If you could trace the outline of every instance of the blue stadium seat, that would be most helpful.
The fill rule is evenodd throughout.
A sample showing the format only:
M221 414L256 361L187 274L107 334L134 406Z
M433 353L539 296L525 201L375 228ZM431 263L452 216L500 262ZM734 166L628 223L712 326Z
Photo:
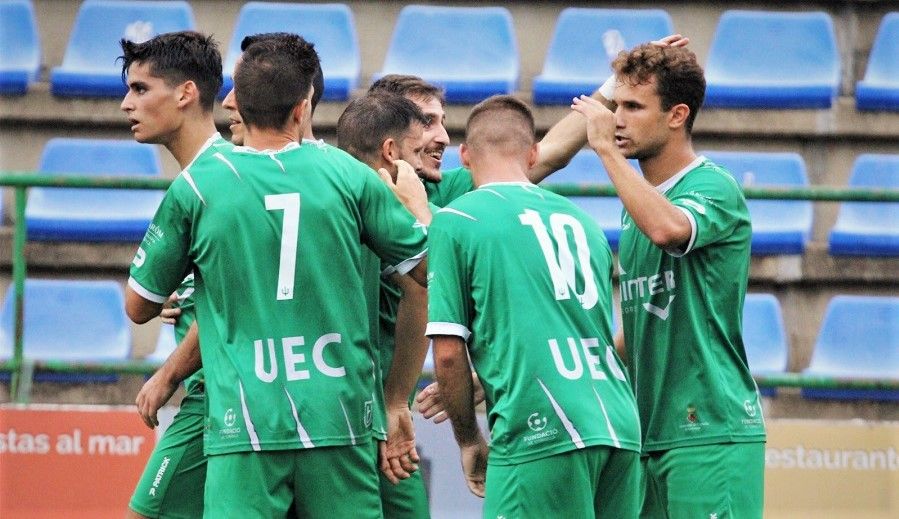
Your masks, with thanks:
M25 284L23 354L26 359L86 362L105 361L123 361L129 358L131 347L131 329L124 311L124 297L121 285L113 281L27 279ZM7 291L0 314L0 359L12 358L14 343L14 288L11 284ZM36 381L67 382L92 381L115 381L117 375L87 375L38 372L35 377Z
M140 241L163 197L163 192L151 190L51 188L35 187L30 189L26 212L28 239L39 240L101 241ZM56 138L49 141L44 149L39 169L42 174L71 175L160 176L162 171L157 147L126 140L80 139Z
M193 29L195 25L191 6L186 1L157 1L85 0L78 12L61 67L53 68L50 78L52 94L59 96L92 97L121 97L127 92L121 77L121 63L116 60L122 54L119 42L122 38L141 43L161 33Z
M836 296L829 302L809 366L803 373L807 375L861 379L890 379L899 380L899 297L851 296ZM801 393L808 398L889 400L899 402L899 391L881 390L849 390L804 388Z
M375 75L375 79L388 74L409 74L416 75L445 88L447 101L453 103L474 103L496 94L510 94L516 90L519 76L519 58L511 14L507 9L498 7L438 7L410 5L401 10L387 53L382 71Z
M224 81L222 97L232 88L234 66L241 52L240 45L244 37L255 34L273 32L290 32L298 34L314 44L320 57L324 80L323 100L343 101L348 99L351 92L357 87L361 69L361 60L354 20L351 10L345 4L301 4L250 2L243 6L239 12L224 65Z
M145 359L148 361L162 364L171 354L175 349L177 344L173 325L163 324L160 328L159 334L154 351Z
M662 9L615 9L565 8L559 16L543 67L543 72L533 80L533 99L535 104L570 104L573 97L582 94L590 95L612 74L610 65L620 50L626 50L648 41L659 39L674 32L670 16Z
M752 255L780 254L802 254L812 233L813 205L810 201L756 200L748 200L747 204L751 215L753 232L752 239ZM798 153L740 152L707 151L702 153L705 157L729 170L739 183L745 187L809 187L805 163Z
M743 340L750 371L753 375L781 374L787 372L789 346L783 321L780 303L774 295L754 293L746 295L743 313ZM775 396L776 388L759 388L763 396Z
M856 105L859 110L886 110L899 111L899 12L891 12L884 17L878 30L869 58L867 69L863 80L858 82L856 86Z
M830 255L879 256L899 256L899 203L891 202L843 202L835 225L830 234L829 241ZM899 155L871 154L863 154L856 159L849 181L849 188L884 188L899 189Z
M441 168L443 170L449 170L462 166L459 148L459 146L447 146L442 157Z
M37 80L41 63L40 43L36 26L34 10L30 0L8 0L0 3L0 94L7 95L18 95L25 94L30 84Z
M709 107L754 108L829 108L838 93L840 82L840 63L832 18L825 12L768 12L729 10L722 15L713 38L705 69L707 84L705 105Z
M596 153L588 148L577 153L566 167L552 174L543 181L540 185L550 185L558 183L588 183L611 184L609 177ZM617 197L574 196L568 198L571 200L595 219L605 234L612 249L617 251L621 228L621 218L623 206ZM631 160L631 165L639 171L639 166L636 160Z

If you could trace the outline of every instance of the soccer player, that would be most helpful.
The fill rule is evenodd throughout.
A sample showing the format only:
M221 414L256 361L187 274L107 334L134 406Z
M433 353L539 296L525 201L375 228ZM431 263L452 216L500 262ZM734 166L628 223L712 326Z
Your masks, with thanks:
M639 425L634 397L614 349L611 328L612 302L612 254L606 239L593 219L565 198L530 184L527 174L538 159L533 117L525 104L511 96L495 96L475 106L468 119L461 157L472 173L477 188L437 212L429 229L429 320L426 334L433 339L436 373L462 456L463 471L471 491L485 497L484 517L636 517L639 506ZM469 355L486 394L491 442L489 450L476 422Z
M385 396L390 433L395 433L403 429L408 437L393 435L381 455L380 495L385 519L430 518L426 489L420 472L407 473L396 459L393 467L389 467L394 441L400 441L400 451L408 450L407 440L415 449L409 404L427 352L427 342L423 340L427 308L427 291L407 278L396 276L381 280L378 276L371 276L368 296L373 326L373 340L379 349L381 374L385 383ZM421 190L421 200L426 201L424 189L415 172L422 167L423 130L428 121L414 102L402 96L385 92L377 92L352 100L339 119L337 129L338 146L375 170L388 174L404 176ZM409 208L424 223L430 222L430 211L426 203L421 209ZM393 472L409 477L400 480ZM379 270L377 258L372 267ZM389 439L382 432L380 440Z
M172 183L133 263L125 302L129 316L137 323L153 318L182 273L193 267L196 275L196 306L207 391L207 423L205 447L209 459L203 512L206 517L282 517L292 502L302 517L380 517L375 460L370 445L375 377L359 267L362 244L368 245L399 272L424 282L424 231L370 169L333 147L295 142L308 120L312 78L319 60L310 43L262 41L249 45L235 71L235 95L245 128L244 145L195 163Z
M642 424L646 495L642 515L646 517L762 517L765 428L757 388L749 372L742 338L741 319L749 268L751 228L749 215L741 189L728 172L694 152L691 139L692 126L705 95L705 78L694 54L685 49L643 45L619 55L612 65L619 82L614 92L618 110L613 113L591 99L575 98L573 109L587 117L590 146L598 153L624 205L619 253L619 270L624 342ZM638 158L643 177L628 164L627 158Z
M183 170L201 156L212 154L231 145L216 132L212 112L215 96L222 84L221 57L213 38L194 32L174 32L160 35L143 43L122 40L122 73L129 89L120 106L131 123L135 141L162 144L170 151ZM203 429L205 406L203 375L201 370L185 380L186 394L172 423L157 444L131 499L128 512L128 517L199 517L203 514L202 490L206 473L206 460L203 454ZM176 340L182 342L194 320L192 306L193 274L189 274L175 294L183 313L175 328ZM145 388L162 387L167 401L176 386L165 384L166 370L162 369L147 381ZM137 400L142 403L148 393L141 391ZM190 337L195 340L197 330L193 330ZM156 422L148 421L148 426L155 427Z

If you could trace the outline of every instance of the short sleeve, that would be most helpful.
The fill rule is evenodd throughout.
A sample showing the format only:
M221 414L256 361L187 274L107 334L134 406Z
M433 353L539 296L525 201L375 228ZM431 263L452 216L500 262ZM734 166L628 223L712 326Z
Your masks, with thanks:
M384 276L394 273L404 274L413 269L427 254L427 227L421 223L401 204L392 191L370 170L366 168L360 174L363 179L360 206L363 231L363 240L387 266L383 272Z
M171 186L164 197L139 247L130 267L129 285L139 294L146 299L158 303L164 303L168 297L180 284L191 269L191 261L189 257L190 229L190 216L178 197L180 176Z
M744 197L739 187L726 172L710 171L692 180L690 188L672 198L671 202L686 215L690 221L692 229L691 236L686 246L679 250L669 250L668 253L674 256L683 256L690 252L730 237L741 223L748 222L749 217Z
M429 238L428 283L429 302L428 307L428 323L425 335L447 335L458 336L467 341L471 333L472 308L470 298L470 274L464 256L465 250L452 235L449 218L437 214L432 222Z

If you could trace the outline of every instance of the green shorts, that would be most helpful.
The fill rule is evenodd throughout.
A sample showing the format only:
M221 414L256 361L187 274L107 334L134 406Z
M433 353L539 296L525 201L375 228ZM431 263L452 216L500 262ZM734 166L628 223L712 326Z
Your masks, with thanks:
M562 517L568 518L601 517L629 519L638 517L640 490L640 470L639 453L605 446L595 446L562 453L532 461L511 465L497 465L488 463L483 517L492 519L499 517L513 518Z
M761 518L763 514L765 447L764 442L716 444L675 448L664 451L654 452L642 458L645 492L641 516L648 519L667 518L673 519L688 518Z
M178 412L154 449L128 506L134 511L149 518L197 518L203 514L203 490L206 477L206 458L203 454L203 439L205 412L205 393L194 392L185 396Z
M429 503L423 477L420 469L408 478L400 481L397 485L392 484L379 470L379 478L380 496L384 519L430 519ZM378 442L372 441L376 451Z
M383 517L380 503L375 452L369 441L355 446L319 447L307 449L229 453L209 456L204 501L204 517L218 519L269 519L285 516L293 503L297 516L310 519L347 517L379 519Z

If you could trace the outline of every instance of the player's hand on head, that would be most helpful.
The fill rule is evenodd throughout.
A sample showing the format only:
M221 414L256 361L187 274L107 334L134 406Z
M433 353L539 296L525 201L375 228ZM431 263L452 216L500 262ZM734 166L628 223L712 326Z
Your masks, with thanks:
M680 34L672 34L658 40L651 41L651 43L658 46L683 47L688 45L690 41L689 38Z
M160 313L160 316L163 323L168 324L175 325L180 317L182 311L180 307L176 306L178 302L178 297L177 293L173 293L166 301Z
M464 446L460 446L461 460L464 475L467 484L470 491L479 497L485 497L485 492L487 461L489 449L483 437L479 435L477 442Z
M582 95L573 99L571 108L586 117L588 141L591 147L598 151L602 149L611 150L617 150L615 139L616 126L615 115L599 101L588 96Z
M397 171L395 179L384 167L378 170L379 175L395 194L400 201L412 214L421 219L422 210L429 212L427 195L424 185L411 165L403 160L394 160Z

